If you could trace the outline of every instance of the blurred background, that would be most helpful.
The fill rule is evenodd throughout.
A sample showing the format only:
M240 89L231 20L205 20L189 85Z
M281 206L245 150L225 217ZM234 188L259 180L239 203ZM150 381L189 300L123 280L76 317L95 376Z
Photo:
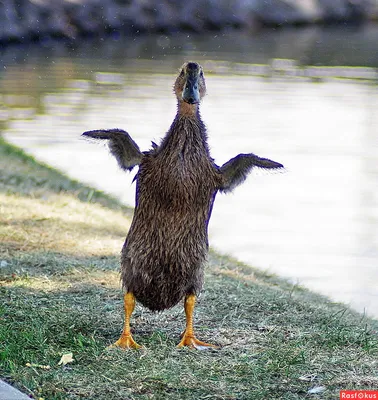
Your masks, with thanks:
M378 0L220 0L155 1L151 0L55 0L0 0L0 135L38 158L76 178L114 195L133 207L135 188L132 182L135 172L128 175L120 171L104 146L90 144L79 137L84 130L118 127L127 130L143 150L148 150L151 139L158 142L168 129L175 115L176 107L172 86L179 67L187 60L199 61L204 67L209 92L202 105L202 116L208 128L211 151L218 165L240 153L252 152L283 163L287 169L284 174L255 173L231 195L218 195L210 224L210 244L215 249L267 271L284 277L350 305L360 311L378 318L378 93Z

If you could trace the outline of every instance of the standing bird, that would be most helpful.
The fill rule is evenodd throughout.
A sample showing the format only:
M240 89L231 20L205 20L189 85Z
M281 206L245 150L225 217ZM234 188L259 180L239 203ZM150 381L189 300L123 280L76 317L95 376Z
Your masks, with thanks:
M121 278L125 292L124 299L125 320L123 332L114 345L123 348L139 348L130 332L130 318L135 306L136 300L149 309L155 311L165 310L174 306L183 298L186 317L186 327L178 347L187 346L200 349L216 346L202 342L195 337L193 327L193 315L196 298L203 286L204 267L208 252L208 225L215 197L218 191L227 193L243 182L253 167L268 169L284 168L282 164L251 154L240 154L220 167L216 165L210 155L207 139L206 128L200 116L199 105L206 92L206 87L202 67L193 61L183 65L174 85L174 90L177 100L177 113L169 130L159 145L153 143L150 151L142 152L126 131L118 129L86 131L83 136L95 139L105 139L109 141L110 152L115 156L120 167L128 172L138 165L139 170L136 176L136 202L133 220L121 253Z

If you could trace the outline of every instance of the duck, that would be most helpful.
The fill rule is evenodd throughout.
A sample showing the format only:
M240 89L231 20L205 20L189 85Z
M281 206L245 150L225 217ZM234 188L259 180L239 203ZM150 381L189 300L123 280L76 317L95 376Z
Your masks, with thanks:
M135 209L131 225L121 251L121 279L124 292L124 326L120 337L113 346L125 349L137 349L141 347L133 338L130 326L130 320L137 301L152 311L168 310L183 300L186 319L186 326L177 347L188 347L200 350L219 347L197 339L194 331L193 322L195 305L204 283L204 270L209 250L208 227L215 198L218 192L228 193L244 182L252 169L256 167L264 169L284 169L282 164L250 153L237 155L221 166L216 165L210 154L206 127L200 115L200 104L206 93L206 83L202 66L196 62L189 61L182 66L174 83L174 91L177 101L177 113L168 131L159 144L153 143L150 150L142 152L137 144L126 131L117 128L86 131L82 136L96 140L107 140L110 152L116 159L120 168L128 172L138 166L138 171L134 179L136 183Z

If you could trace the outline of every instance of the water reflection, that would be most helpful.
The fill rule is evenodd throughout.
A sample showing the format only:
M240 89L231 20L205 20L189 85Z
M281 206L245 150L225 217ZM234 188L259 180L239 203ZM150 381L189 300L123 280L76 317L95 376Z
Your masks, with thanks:
M354 50L357 44L367 50L371 44L364 36L378 37L378 31L342 31L326 41L326 32L316 30L305 30L302 36L291 31L278 35L270 32L253 41L244 36L182 40L157 37L135 40L134 46L118 42L108 47L99 43L97 53L93 54L94 43L76 53L70 46L33 55L33 48L26 60L8 62L1 76L1 102L0 123L8 139L69 174L114 194L129 204L133 204L135 188L131 184L132 177L118 170L116 163L101 146L91 145L77 139L80 133L89 129L118 127L127 129L143 150L149 148L151 140L158 141L169 127L175 113L175 102L171 89L175 72L185 58L203 61L207 75L208 95L203 104L202 113L208 127L212 154L219 165L240 152L252 152L284 163L288 171L285 175L255 174L231 196L218 196L210 226L211 245L224 253L230 253L249 263L290 278L372 314L378 315L378 194L377 190L378 162L376 68L378 61ZM337 65L335 59L341 57L336 42L350 55L346 66L360 65L362 69L323 69L326 73L318 80L319 68L311 75L303 60L316 60L312 64ZM362 80L330 79L327 75L341 75L340 71L361 75ZM271 63L271 56L291 57L296 61ZM349 40L341 42L335 38L349 35ZM291 45L290 39L300 44L299 48ZM213 46L219 42L220 52Z

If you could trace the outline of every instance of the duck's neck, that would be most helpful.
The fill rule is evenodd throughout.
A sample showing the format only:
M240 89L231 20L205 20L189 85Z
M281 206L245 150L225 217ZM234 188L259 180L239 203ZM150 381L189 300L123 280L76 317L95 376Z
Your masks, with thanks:
M201 118L199 111L199 104L188 104L184 102L179 102L176 116L162 143L162 148L179 151L181 152L184 148L187 150L194 148L199 151L209 154L209 149L208 149L206 128Z
M177 105L177 116L192 118L201 120L200 119L199 108L199 104L188 104L187 102L180 100Z

